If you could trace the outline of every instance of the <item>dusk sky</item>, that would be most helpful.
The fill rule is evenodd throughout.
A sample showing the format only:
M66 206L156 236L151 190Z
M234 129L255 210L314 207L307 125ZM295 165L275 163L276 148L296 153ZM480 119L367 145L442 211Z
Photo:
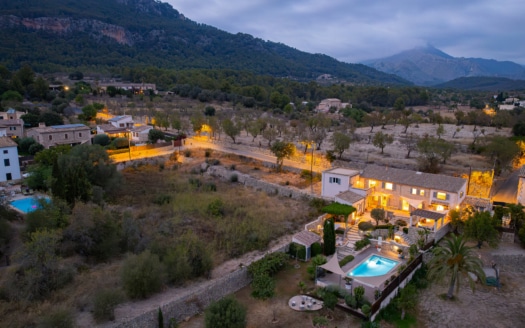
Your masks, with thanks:
M454 57L469 57L512 61L525 65L525 29L522 24L525 13L525 0L443 0L435 1L413 0L230 0L161 0L169 3L182 14L193 21L213 26L231 33L246 33L264 40L279 42L306 52L325 54L345 62L354 63L364 60L384 57L419 46L430 44Z

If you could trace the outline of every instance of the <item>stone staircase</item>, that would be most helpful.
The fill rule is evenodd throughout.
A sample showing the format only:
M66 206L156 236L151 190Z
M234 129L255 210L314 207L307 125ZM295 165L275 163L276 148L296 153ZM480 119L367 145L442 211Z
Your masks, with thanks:
M337 248L337 256L339 261L346 257L346 256L354 254L354 248L355 242L362 239L362 236L359 235L359 232L357 224L353 226L347 231L346 237L344 245Z

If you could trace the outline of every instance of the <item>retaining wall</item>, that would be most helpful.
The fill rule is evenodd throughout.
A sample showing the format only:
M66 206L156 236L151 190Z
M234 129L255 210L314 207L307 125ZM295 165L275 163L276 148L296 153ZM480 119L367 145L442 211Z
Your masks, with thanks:
M311 193L287 186L283 186L276 184L259 180L248 175L234 170L230 170L221 166L209 166L206 171L210 175L227 180L231 179L233 175L237 175L238 182L246 186L251 187L258 191L263 191L270 195L276 195L295 199L312 198L317 196L311 194Z

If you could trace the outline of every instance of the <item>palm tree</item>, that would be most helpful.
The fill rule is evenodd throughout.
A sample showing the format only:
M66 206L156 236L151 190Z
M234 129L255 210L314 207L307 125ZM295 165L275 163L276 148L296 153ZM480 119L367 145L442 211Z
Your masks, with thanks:
M478 277L482 282L485 281L485 275L482 266L482 262L473 252L472 247L465 246L465 242L461 236L457 236L453 234L448 238L444 240L443 245L436 247L433 251L434 258L430 261L428 275L429 279L443 280L446 277L450 276L450 282L447 297L451 299L454 293L454 285L456 288L456 293L459 292L461 275L468 279L470 287L474 292L474 280L469 273L471 273Z

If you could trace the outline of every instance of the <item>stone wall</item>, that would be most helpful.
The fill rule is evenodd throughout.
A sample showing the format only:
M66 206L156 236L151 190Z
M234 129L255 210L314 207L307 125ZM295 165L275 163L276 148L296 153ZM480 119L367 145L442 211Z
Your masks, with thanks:
M237 291L249 284L251 280L247 272L247 268L243 267L223 277L209 281L181 295L171 302L161 306L165 323L167 324L172 317L178 322L202 312L211 303ZM110 326L116 328L139 328L158 327L158 307L128 321L120 323Z
M501 271L513 272L517 273L521 273L525 272L525 254L515 254L511 255L503 254L493 254L493 260L498 266Z
M233 175L237 175L237 181L246 186L251 187L258 191L262 191L270 195L274 195L288 197L295 199L312 198L314 196L308 192L289 186L284 186L260 180L234 170L230 170L221 166L209 166L206 170L207 173L213 176L221 178L225 180L230 180Z

